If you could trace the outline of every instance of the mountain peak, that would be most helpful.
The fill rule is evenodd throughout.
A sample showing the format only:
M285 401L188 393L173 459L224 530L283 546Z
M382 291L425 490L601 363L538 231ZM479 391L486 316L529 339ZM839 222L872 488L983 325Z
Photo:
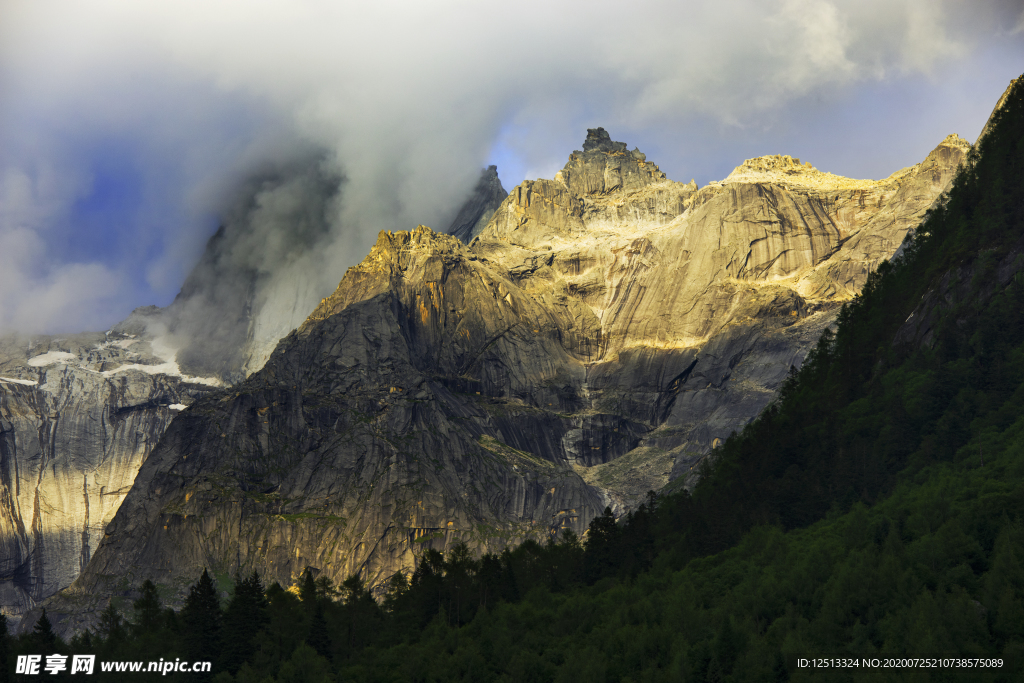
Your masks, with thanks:
M598 151L609 153L620 152L625 152L627 148L626 143L612 141L607 131L602 127L592 129L588 129L586 138L583 145L583 152Z
M646 160L646 155L637 149L629 152L626 143L614 141L603 127L588 129L582 152L574 151L563 169L553 178L578 195L607 194L616 191L634 191L652 183L667 179L656 165Z
M1012 79L1010 83L1002 95L997 102L985 124L978 136L974 144L977 147L988 133L992 126L993 120L997 113L1002 110L1015 86L1024 78L1024 74L1016 78Z
M818 170L811 164L789 155L766 155L746 160L732 171L724 180L710 185L718 185L732 183L774 183L810 187L821 190L852 189L869 189L887 181L853 179ZM905 169L897 174L905 174L909 169Z
M789 155L767 155L747 160L733 171L731 175L746 172L779 172L788 173L814 169L809 162L802 164L799 158L794 158Z

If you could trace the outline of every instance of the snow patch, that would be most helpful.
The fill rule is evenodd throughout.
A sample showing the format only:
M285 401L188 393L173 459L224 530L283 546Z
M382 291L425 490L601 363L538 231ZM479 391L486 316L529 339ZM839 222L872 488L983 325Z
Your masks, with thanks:
M35 367L42 367L57 363L66 363L71 360L77 359L76 355L68 352L58 351L49 351L49 352L36 356L28 360L28 365Z
M168 407L169 409L174 410L180 411L185 409L187 406L183 404L177 403L175 404L170 404Z
M10 378L0 376L0 382L14 383L29 386L35 386L39 383L34 380L29 380Z
M164 344L162 340L155 339L150 342L154 355L162 359L163 363L151 365L135 364L123 365L113 370L105 371L99 374L108 377L129 370L136 370L150 374L163 374L181 378L185 382L203 384L216 387L225 386L220 379L213 377L196 377L184 375L181 371L175 359L176 349Z

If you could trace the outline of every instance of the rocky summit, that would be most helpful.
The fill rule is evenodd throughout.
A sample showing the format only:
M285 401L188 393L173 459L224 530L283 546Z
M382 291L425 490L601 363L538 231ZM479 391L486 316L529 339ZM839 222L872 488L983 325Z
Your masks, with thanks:
M397 571L410 571L422 550L464 541L477 553L570 529L580 535L607 504L622 513L649 491L692 484L697 465L717 443L755 417L876 265L893 254L907 233L948 186L969 144L951 135L922 162L879 181L844 179L783 155L747 160L724 180L703 187L671 181L645 155L596 128L552 180L527 181L514 188L474 237L482 211L453 226L468 243L422 226L410 232L382 232L369 254L294 332L282 339L261 369L233 386L204 393L177 415L149 456L82 575L47 607L65 631L93 622L107 600L149 577L179 598L205 566L222 574L255 569L270 579L290 584L306 567L337 582L356 572L375 587Z

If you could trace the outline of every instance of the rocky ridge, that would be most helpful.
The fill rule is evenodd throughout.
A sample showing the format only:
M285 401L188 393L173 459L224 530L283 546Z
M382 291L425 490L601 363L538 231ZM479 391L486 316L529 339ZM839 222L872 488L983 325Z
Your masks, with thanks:
M606 503L623 510L649 489L690 480L693 467L717 442L754 417L877 263L889 256L949 182L969 144L951 135L921 163L880 181L846 181L780 156L747 161L724 181L703 187L673 182L641 154L595 128L554 179L525 182L512 191L470 245L421 227L411 232L382 232L370 253L294 333L283 339L262 369L235 387L203 397L176 419L149 458L86 571L50 608L68 617L65 627L87 623L118 588L115 576L151 577L180 594L205 565L221 572L254 569L287 583L309 566L337 581L356 571L375 586L396 570L410 571L417 551L465 539L477 552L571 528L579 534Z

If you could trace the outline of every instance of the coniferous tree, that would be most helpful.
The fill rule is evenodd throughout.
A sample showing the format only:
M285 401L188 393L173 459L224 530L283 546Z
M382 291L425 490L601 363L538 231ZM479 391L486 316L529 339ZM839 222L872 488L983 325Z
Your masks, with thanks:
M237 574L234 594L229 602L223 618L223 639L222 666L233 673L253 654L255 648L253 640L255 636L268 622L268 604L264 588L258 573L254 570L249 577L243 579Z
M315 585L316 594L319 599L324 599L331 601L337 598L340 593L334 586L330 578L325 575L316 578Z
M364 629L370 626L371 612L376 610L376 606L370 593L366 590L362 581L358 575L352 575L341 584L341 594L346 616L345 621L345 643L348 648L353 648L364 633L356 634L360 629ZM367 601L373 604L374 610L367 610Z
M115 606L112 600L100 615L100 621L98 627L98 633L104 640L105 653L109 654L113 652L125 642L127 634L126 624L122 616Z
M388 612L393 612L398 609L403 595L409 590L409 582L407 578L401 571L396 571L389 580L387 586L387 590L383 602L384 609Z
M71 649L75 652L89 654L93 653L94 649L92 634L90 629L86 628L85 630L75 635L70 642Z
M142 585L140 598L134 601L133 605L135 612L135 629L137 634L151 634L160 629L163 620L162 607L157 588L151 580L147 579Z
M140 597L133 602L134 614L134 623L128 625L130 634L129 643L130 650L140 659L156 660L169 655L168 640L174 635L174 631L167 628L167 615L162 606L156 585L150 580L146 580L140 587ZM178 649L173 655L179 656L183 653Z
M307 634L306 643L310 646L321 656L329 660L331 659L331 640L328 631L328 627L324 615L323 601L318 600L311 619L309 629Z
M619 532L615 518L609 506L603 514L593 519L589 525L586 546L585 578L591 584L600 578L614 573L618 558L617 547Z
M181 613L184 647L187 658L192 661L216 661L220 654L222 617L220 603L215 584L205 568L200 578L190 589Z
M34 627L33 634L33 639L35 643L44 653L49 654L55 651L57 637L54 632L50 621L47 616L45 608L43 608L41 616Z
M302 584L300 586L300 598L310 611L315 608L315 604L317 591L316 582L312 574L311 569L307 567L303 574Z
M9 683L12 679L12 675L10 669L10 638L6 616L0 612L0 683Z

